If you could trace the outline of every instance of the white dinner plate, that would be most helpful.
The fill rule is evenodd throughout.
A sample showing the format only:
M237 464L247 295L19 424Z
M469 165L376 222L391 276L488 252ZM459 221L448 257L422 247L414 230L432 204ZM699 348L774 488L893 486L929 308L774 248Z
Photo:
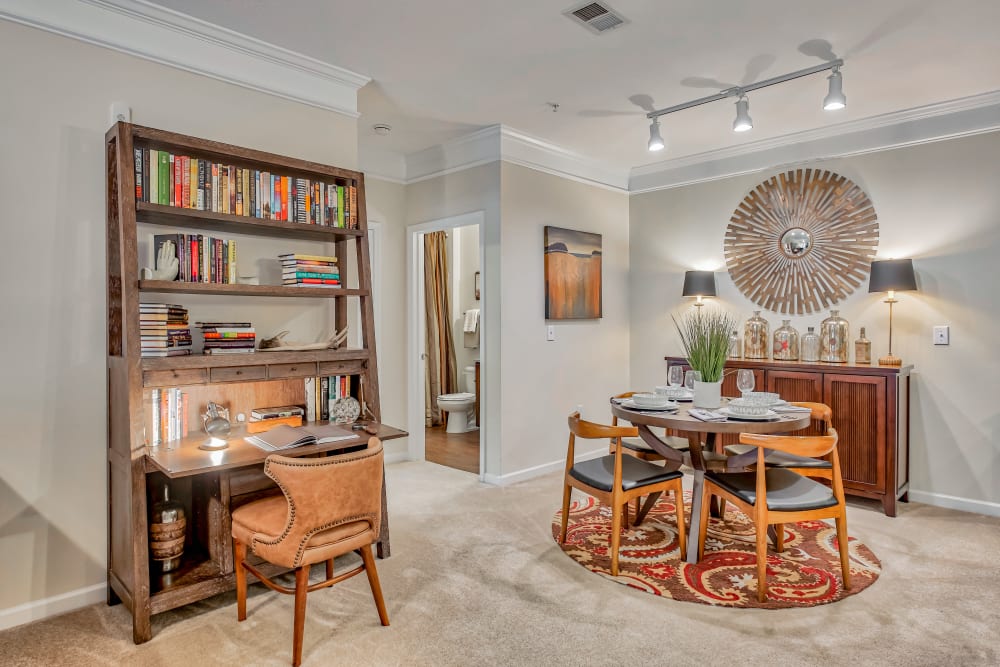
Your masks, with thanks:
M748 415L735 414L726 407L723 407L716 410L720 413L725 415L731 419L747 421L773 421L780 419L780 415L772 410L768 410L765 414L752 416Z
M646 411L665 411L676 410L680 407L674 402L669 402L664 405L656 406L642 406L638 405L631 399L623 399L621 402L622 407L633 410Z

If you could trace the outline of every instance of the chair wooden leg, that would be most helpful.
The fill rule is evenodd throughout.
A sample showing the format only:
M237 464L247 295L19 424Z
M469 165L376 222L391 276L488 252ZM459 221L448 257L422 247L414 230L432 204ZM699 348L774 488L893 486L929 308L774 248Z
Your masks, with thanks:
M759 520L756 524L756 547L757 569L758 591L758 601L764 603L767 596L767 581L766 577L767 555L767 524Z
M292 663L293 667L299 667L301 660L307 597L310 566L306 565L295 569L295 589L294 612L293 641L293 658Z
M366 545L360 550L365 569L376 605L382 626L389 626L389 621L372 551L370 545Z
M784 536L785 538L784 524L775 524L775 551L780 553L784 551Z
M246 602L247 590L246 571L243 566L243 563L246 558L246 545L234 539L234 567L236 583L237 599L238 622L243 622L246 618Z
M326 579L328 580L333 578L334 566L334 559L332 558L326 561Z
M705 543L707 535L707 527L710 515L711 495L706 484L701 505L698 540L698 557L699 561L704 557Z
M630 527L630 513L631 507L629 503L625 502L621 507L623 519L623 528L627 531ZM638 511L635 515L638 516Z
M565 544L567 535L568 517L572 488L568 485L564 483L564 489L561 519L561 529L559 539L559 544Z
M726 499L721 497L719 499L719 518L725 523L726 505Z
M846 516L842 515L835 519L842 570L843 583L845 590L851 589L849 554L849 540L846 527Z
M686 531L683 489L678 481L678 485L673 489L673 493L675 504L680 555L681 560L684 560L686 552Z
M611 576L618 576L619 570L619 553L621 532L622 514L622 507L616 503L612 503L612 528L610 538Z

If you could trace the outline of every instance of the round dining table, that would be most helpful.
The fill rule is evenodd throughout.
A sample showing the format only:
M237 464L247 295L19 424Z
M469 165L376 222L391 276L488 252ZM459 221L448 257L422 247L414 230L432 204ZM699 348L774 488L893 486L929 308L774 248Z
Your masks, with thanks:
M690 415L691 403L679 403L678 409L669 411L643 410L624 406L619 398L611 398L612 414L620 420L627 421L636 426L643 441L666 459L666 465L675 469L685 464L693 469L692 511L688 522L687 563L698 563L698 539L705 471L709 469L723 471L741 471L758 460L756 448L739 455L727 456L721 446L716 449L717 435L745 433L766 434L786 433L807 428L812 424L810 412L780 413L774 421L747 421L728 418L724 421L704 421ZM687 438L689 449L686 457L684 452L673 447L652 431L651 426L667 429ZM647 513L658 498L650 497L642 509L638 521Z

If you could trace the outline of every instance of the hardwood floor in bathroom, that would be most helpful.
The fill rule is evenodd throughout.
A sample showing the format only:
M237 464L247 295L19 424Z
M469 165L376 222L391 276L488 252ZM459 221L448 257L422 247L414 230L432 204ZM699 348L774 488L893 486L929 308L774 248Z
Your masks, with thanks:
M458 434L450 434L442 427L429 428L425 429L425 460L475 474L479 473L480 454L479 449L479 430Z

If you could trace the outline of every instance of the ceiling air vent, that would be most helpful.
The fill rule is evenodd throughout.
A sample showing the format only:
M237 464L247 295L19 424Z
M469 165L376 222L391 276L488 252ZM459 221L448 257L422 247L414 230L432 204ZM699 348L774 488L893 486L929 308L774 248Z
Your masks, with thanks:
M599 34L611 30L628 22L625 18L605 4L597 2L588 2L563 12L567 17L582 25L595 34Z

